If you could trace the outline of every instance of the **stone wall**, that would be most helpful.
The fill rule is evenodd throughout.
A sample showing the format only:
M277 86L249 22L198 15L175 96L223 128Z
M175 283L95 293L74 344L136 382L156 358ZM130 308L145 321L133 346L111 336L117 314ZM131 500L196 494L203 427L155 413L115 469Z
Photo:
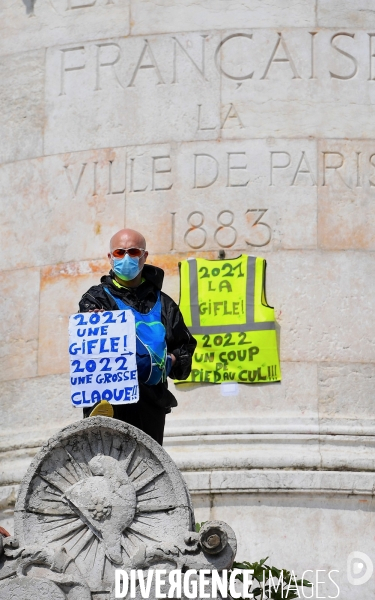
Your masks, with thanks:
M178 300L178 261L192 255L215 259L222 248L230 258L243 252L267 257L267 302L275 307L279 326L283 381L279 384L233 386L195 385L177 388L179 407L167 418L166 447L186 475L200 517L228 520L239 536L239 558L257 559L269 555L274 563L298 570L340 568L341 588L345 588L346 555L357 549L373 555L374 417L372 402L375 367L373 283L375 279L374 249L375 127L375 13L370 0L269 0L199 0L2 0L0 10L0 98L1 274L3 304L0 349L1 364L0 501L4 524L10 524L16 486L43 440L81 415L69 405L67 316L75 311L81 294L108 270L106 256L109 236L124 225L139 229L147 236L151 262L166 269L165 291ZM363 588L350 588L351 598L363 598ZM375 588L373 581L366 584L370 598Z

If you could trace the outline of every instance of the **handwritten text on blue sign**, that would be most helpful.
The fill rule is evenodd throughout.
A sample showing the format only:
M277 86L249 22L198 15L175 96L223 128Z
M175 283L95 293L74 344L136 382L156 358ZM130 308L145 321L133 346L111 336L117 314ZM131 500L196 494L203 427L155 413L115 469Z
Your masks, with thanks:
M113 404L135 403L139 399L136 359L135 321L131 310L125 311L108 311L99 313L81 313L70 316L69 325L69 345L71 392L71 401L74 406L90 406L103 399Z

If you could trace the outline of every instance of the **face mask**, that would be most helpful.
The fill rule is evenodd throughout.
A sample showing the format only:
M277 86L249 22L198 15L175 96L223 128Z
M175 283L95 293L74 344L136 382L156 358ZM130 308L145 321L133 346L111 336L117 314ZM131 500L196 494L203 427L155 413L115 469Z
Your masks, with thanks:
M131 258L127 253L124 258L120 259L113 259L113 269L116 275L121 279L128 281L132 280L139 274L141 270L139 266L139 257Z

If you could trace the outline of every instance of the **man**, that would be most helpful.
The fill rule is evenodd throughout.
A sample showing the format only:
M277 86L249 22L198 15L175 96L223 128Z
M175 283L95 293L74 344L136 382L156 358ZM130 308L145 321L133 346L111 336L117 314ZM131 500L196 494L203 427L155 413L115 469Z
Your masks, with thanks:
M83 296L79 304L80 312L84 312L121 309L125 307L132 309L136 322L144 320L152 313L148 329L152 338L146 349L141 327L137 342L137 363L139 383L139 402L132 404L113 405L113 417L138 427L162 445L165 421L165 414L178 404L176 399L168 389L166 375L174 379L184 380L190 375L192 356L197 342L191 335L185 325L180 310L174 301L161 291L164 275L163 269L145 263L148 255L145 238L138 232L131 229L122 229L110 239L110 250L108 257L112 268L109 275L102 277L99 285L91 287ZM150 361L148 350L149 346L155 347L153 356L161 356L163 348L167 348L163 358ZM88 418L95 408L83 408L84 416ZM157 363L151 373L150 368L151 363Z

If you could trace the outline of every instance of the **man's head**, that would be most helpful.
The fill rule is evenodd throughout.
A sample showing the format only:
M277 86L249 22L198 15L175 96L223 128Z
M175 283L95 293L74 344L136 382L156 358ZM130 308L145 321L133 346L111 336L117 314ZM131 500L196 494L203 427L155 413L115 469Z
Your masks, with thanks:
M111 265L115 272L117 277L124 281L132 281L140 277L140 273L146 261L148 254L146 250L146 241L142 234L132 229L122 229L113 236L110 241L110 251L108 255ZM135 277L131 277L132 273L136 273ZM131 252L123 252L126 250Z

